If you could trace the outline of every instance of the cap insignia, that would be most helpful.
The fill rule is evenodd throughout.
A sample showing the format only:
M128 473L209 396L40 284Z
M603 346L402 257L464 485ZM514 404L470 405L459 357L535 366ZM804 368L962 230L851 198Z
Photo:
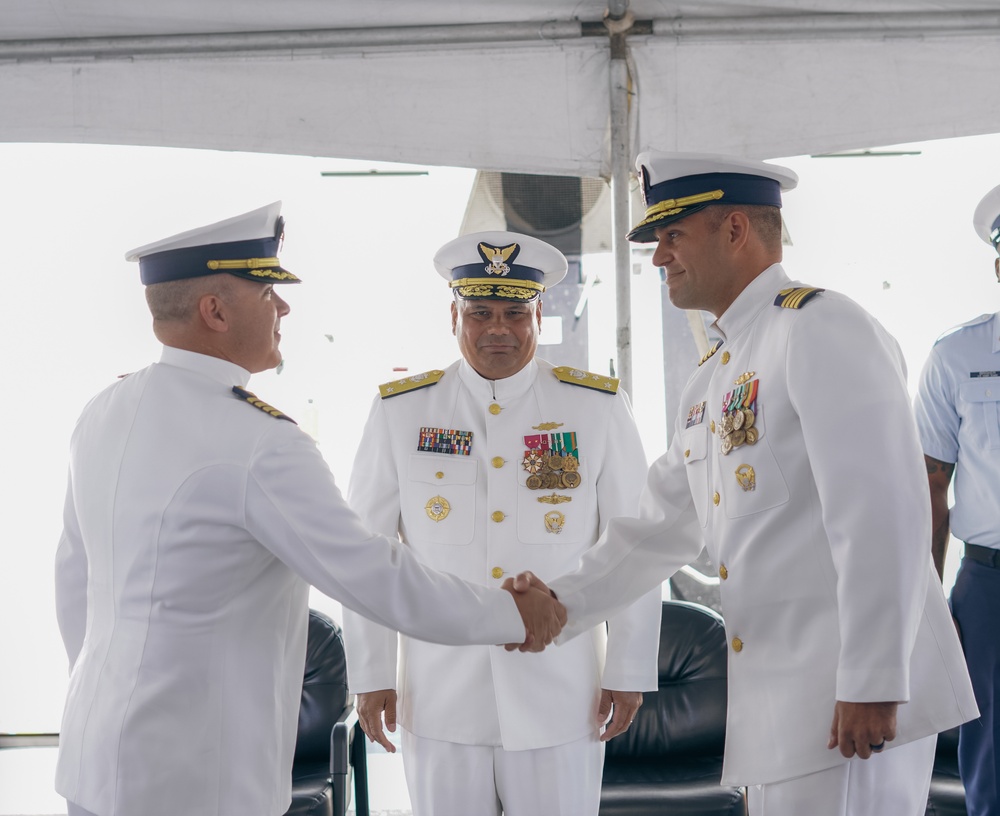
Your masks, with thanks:
M589 388L611 394L617 393L620 381L618 378L598 374L577 369L567 366L553 367L553 373L560 381Z
M774 305L784 308L799 309L814 297L825 290L824 288L801 287L785 288L779 292L774 301Z
M273 417L286 420L291 422L297 424L294 420L282 412L259 399L251 392L238 386L233 386L232 392L245 401Z
M507 276L511 270L507 262L512 263L521 249L518 244L514 243L504 247L493 247L480 242L477 247L480 255L487 264L484 271L489 275Z
M444 370L433 370L406 378L385 383L379 386L379 391L383 400L388 398L437 384L445 374Z

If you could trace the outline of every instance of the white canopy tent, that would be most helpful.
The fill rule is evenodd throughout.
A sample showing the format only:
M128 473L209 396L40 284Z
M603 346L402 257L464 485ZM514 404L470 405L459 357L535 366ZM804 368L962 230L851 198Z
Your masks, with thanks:
M615 200L614 249L619 270L628 270L628 173L639 148L716 151L766 158L1000 131L1000 107L991 101L1000 67L1000 15L993 0L701 0L511 0L318 2L314 0L127 0L0 0L0 141L106 143L189 147L386 160L535 173L601 177L612 180ZM619 373L628 386L631 374L628 273L618 274Z

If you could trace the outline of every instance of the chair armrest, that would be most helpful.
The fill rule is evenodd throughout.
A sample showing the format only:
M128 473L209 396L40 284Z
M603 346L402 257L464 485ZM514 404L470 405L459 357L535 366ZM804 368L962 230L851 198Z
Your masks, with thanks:
M348 704L335 724L331 734L330 770L332 775L346 775L349 770L351 751L352 734L354 727L358 722L358 714L353 702Z

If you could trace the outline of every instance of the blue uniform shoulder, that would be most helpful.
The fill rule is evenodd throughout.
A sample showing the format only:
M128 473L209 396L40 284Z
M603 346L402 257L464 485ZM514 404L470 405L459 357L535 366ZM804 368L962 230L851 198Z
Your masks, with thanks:
M433 370L409 377L392 381L379 385L379 392L382 399L386 399L435 385L442 379L445 373L443 370Z
M586 371L568 366L553 367L552 372L557 379L562 382L591 389L610 394L616 394L620 383L618 378Z
M992 320L995 315L992 313L987 313L978 316L966 322L950 328L941 334L935 342L935 345L949 338L957 336L967 330L984 324Z

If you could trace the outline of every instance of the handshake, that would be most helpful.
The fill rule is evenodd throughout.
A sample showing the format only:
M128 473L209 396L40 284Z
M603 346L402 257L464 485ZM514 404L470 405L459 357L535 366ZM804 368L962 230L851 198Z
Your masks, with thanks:
M501 588L511 593L523 620L526 634L524 642L505 644L506 651L540 652L558 636L567 621L566 609L556 598L543 581L532 573L526 571L504 581Z

